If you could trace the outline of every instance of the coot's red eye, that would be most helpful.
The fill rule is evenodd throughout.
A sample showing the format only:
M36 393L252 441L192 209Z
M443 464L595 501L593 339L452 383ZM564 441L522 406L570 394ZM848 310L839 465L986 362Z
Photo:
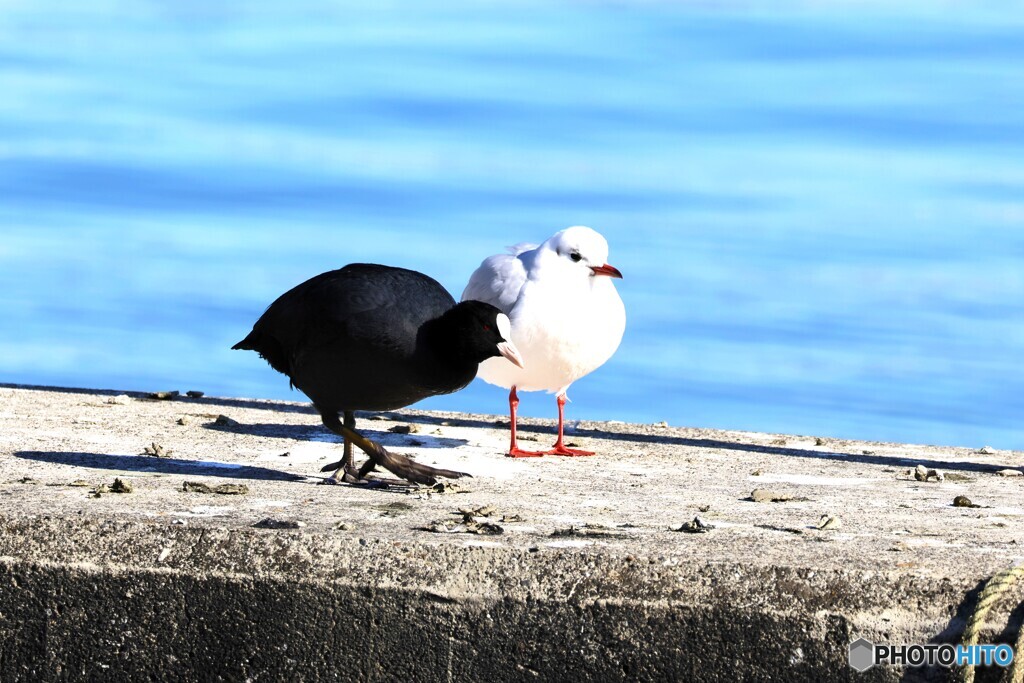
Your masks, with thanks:
M491 326L487 324L484 324L483 326L483 330L488 332L491 331Z

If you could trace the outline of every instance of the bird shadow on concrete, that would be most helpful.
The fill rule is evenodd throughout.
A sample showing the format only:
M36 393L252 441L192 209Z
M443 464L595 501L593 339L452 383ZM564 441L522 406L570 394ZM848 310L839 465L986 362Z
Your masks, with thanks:
M268 438L276 438L303 441L312 441L336 444L340 447L343 439L320 425L298 425L274 423L238 424L219 424L212 421L203 427L212 430ZM456 448L469 442L464 439L448 438L419 433L404 434L363 428L357 421L357 431L364 436L386 447L398 449L405 447L444 448Z
M133 456L85 452L33 451L19 451L14 453L15 457L47 463L97 469L181 475L196 475L243 479L294 481L302 481L308 477L264 467L226 463L220 463L143 455Z
M823 451L711 439L608 431L597 429L571 429L565 434L569 441L576 437L668 445L707 449L731 450L772 455L858 463L870 465L905 468L920 465L930 468L960 471L989 472L1020 467L1019 463L994 465L987 463L931 458ZM368 416L378 414L409 423L493 429L507 427L507 422L495 416L474 415L469 417L452 417L405 410L379 413L356 412L357 428L369 438L381 437L383 446L414 446L409 440L391 440L397 435L386 433L367 434L360 427ZM235 407L317 415L311 405L277 401L211 397L192 398L181 396L173 400L182 405ZM153 401L146 392L133 392L71 388L0 383L0 388L15 388L66 393L96 394L113 396L125 394L138 400ZM522 433L556 435L556 425L537 424L528 419L519 421L518 430ZM435 447L453 447L466 442L459 440L456 444L439 444ZM427 442L419 433L412 437ZM318 424L310 429L322 429Z
M930 458L917 455L904 457L891 455L840 452L738 442L717 439L682 437L665 434L647 434L623 432L613 432L600 429L571 428L566 430L565 438L568 443L576 438L597 439L680 446L692 448L739 451L786 457L806 458L900 468L914 467L919 464L933 469L990 473L1003 469L1020 468L1020 463L996 464L950 459ZM462 418L443 417L420 413L403 413L395 414L395 418L411 423L438 424L444 422L452 426L494 429L499 428L507 429L508 423L494 418L488 419L482 417ZM556 426L520 423L517 431L550 435L553 439L557 433Z

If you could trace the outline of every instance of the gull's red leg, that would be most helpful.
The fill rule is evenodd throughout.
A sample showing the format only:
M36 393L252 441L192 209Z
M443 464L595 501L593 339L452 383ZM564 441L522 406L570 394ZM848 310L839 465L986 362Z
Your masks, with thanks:
M558 431L557 440L553 448L545 453L550 454L568 456L587 456L594 455L594 452L566 447L563 442L564 416L564 406L567 401L565 393L557 395L558 415Z
M519 402L515 386L512 386L509 396L511 441L508 453L508 457L539 457L545 454L542 452L532 451L528 451L520 449L517 444L517 409Z

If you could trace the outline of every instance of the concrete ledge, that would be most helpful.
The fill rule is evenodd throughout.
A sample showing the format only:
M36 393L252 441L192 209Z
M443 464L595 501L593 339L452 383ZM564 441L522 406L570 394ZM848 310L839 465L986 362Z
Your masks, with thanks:
M638 425L579 423L570 439L600 452L593 458L506 459L500 418L407 411L359 421L372 437L426 462L473 472L464 492L378 491L317 485L319 466L336 458L338 447L304 404L208 398L154 401L138 395L7 386L0 386L0 664L3 680L707 680L944 680L946 671L878 668L857 675L846 664L848 642L860 636L884 642L955 642L985 578L1021 559L1021 477L998 476L996 470L1022 467L1022 454ZM993 611L986 638L1007 640L1018 626L1023 590L1015 590ZM428 531L464 527L459 508L496 508L473 519L502 527L498 536ZM184 482L246 485L242 496L181 490ZM905 472L918 463L943 472L945 480L921 482ZM672 531L697 515L716 527L706 534ZM748 500L755 487L794 497L785 503ZM528 420L524 432L547 442L551 424ZM116 478L131 483L132 493L93 493ZM967 495L979 508L953 507L956 495ZM840 526L818 530L820 515L834 516ZM259 528L266 518L299 528ZM981 671L978 680L995 680L996 671Z

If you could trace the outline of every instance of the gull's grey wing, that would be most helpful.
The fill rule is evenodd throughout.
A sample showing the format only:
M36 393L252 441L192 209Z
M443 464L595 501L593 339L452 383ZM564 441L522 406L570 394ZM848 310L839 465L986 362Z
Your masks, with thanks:
M463 300L477 300L492 304L508 315L517 300L520 291L527 279L527 257L536 249L536 245L523 243L508 248L510 253L491 256L484 260L471 276L461 298Z

